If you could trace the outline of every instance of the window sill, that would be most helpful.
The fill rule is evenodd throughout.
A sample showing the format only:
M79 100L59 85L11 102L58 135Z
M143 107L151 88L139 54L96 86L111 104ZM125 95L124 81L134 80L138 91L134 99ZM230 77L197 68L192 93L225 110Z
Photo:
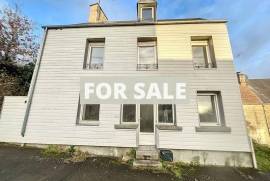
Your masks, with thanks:
M81 126L99 126L100 122L98 121L78 121L80 122L76 125Z
M156 128L160 130L169 130L182 131L182 127L174 125L156 125Z
M137 129L138 128L138 124L115 124L114 127L116 129Z
M231 128L230 127L222 126L202 126L194 128L196 129L196 132L231 132Z
M217 67L210 68L206 68L202 67L203 68L198 68L194 67L195 70L217 70Z

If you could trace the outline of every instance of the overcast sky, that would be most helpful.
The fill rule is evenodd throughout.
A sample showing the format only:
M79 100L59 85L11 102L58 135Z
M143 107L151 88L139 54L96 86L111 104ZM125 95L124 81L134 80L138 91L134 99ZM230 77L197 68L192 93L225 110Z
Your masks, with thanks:
M198 17L212 19L226 19L229 21L228 25L234 56L234 61L237 71L241 71L249 75L250 78L270 78L270 0L158 0L158 19L177 18L194 18ZM89 4L96 2L98 0L0 0L0 7L8 5L13 5L15 1L20 7L23 13L35 22L37 26L57 24L66 24L87 22L89 10ZM137 0L101 0L101 4L109 19L112 20L132 20L136 19L136 4ZM37 32L41 31L40 28Z

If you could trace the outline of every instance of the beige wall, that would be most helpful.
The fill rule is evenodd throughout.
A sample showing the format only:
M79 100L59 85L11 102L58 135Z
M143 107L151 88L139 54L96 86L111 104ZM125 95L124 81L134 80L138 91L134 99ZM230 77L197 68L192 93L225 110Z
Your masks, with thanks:
M250 136L259 143L263 144L267 144L270 145L270 132L269 128L270 112L270 104L266 105L243 105L244 109L245 119L246 117L247 124L249 131Z

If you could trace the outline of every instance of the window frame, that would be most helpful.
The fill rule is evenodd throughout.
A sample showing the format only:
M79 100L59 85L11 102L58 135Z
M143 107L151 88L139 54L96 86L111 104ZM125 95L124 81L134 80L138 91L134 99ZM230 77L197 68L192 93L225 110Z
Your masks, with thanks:
M88 47L88 52L86 64L86 69L93 70L103 70L104 68L105 52L105 42L89 42ZM95 48L103 48L104 52L103 50L103 60L101 68L97 68L91 67L92 58L91 60L92 54L92 49Z
M135 105L135 122L124 122L123 119L123 109L124 105L129 105L127 104L121 104L120 113L120 124L138 124L138 118L137 120L138 116L138 105L136 104L132 104L130 105Z
M211 55L214 52L211 52L209 42L209 40L191 40L191 49L192 55L193 65L195 69L211 69L216 68L216 66L213 59ZM206 55L203 55L206 57L207 65L206 65L203 67L198 67L194 64L196 63L193 56L193 47L205 47L205 51Z
M156 115L157 113L156 118L157 116L157 124L160 125L176 125L176 105L174 104L157 104L156 108L157 107ZM165 123L159 122L159 106L161 105L172 105L172 110L173 122L171 123Z
M142 42L144 41L138 41L137 46L137 70L149 70L146 68L138 68L138 65L152 65L157 67L155 68L151 68L150 66L150 70L157 70L158 68L158 64L157 49L157 41L148 41ZM140 48L142 48L143 47L154 47L154 63L152 64L141 64L140 55Z
M219 94L214 92L209 92L205 93L201 92L197 92L197 107L198 115L199 125L202 126L222 126L220 111L219 100L218 98ZM201 122L200 120L199 105L198 96L214 96L214 102L215 100L214 104L215 106L216 116L217 122L214 123L210 122Z
M141 21L154 21L155 18L154 15L155 12L154 7L141 7ZM152 15L152 19L150 20L144 19L143 14L143 10L145 9L151 9Z
M79 123L91 124L92 123L98 123L100 120L100 104L98 104L99 105L98 114L99 119L97 120L84 120L83 118L85 113L86 105L96 105L96 104L81 104L80 107L81 105L80 110L80 116Z

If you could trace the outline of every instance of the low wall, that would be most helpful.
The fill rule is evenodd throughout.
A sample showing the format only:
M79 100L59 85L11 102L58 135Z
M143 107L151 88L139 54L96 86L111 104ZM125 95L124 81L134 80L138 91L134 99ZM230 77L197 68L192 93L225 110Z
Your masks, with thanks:
M20 134L26 108L26 104L25 102L27 98L26 96L5 96L4 99L0 117L0 142L8 142L23 143L24 141Z
M270 125L270 105L268 104L264 105L243 105L244 110L245 118L247 122L247 126L249 131L249 135L260 144L265 144L270 145L270 129L269 131Z

